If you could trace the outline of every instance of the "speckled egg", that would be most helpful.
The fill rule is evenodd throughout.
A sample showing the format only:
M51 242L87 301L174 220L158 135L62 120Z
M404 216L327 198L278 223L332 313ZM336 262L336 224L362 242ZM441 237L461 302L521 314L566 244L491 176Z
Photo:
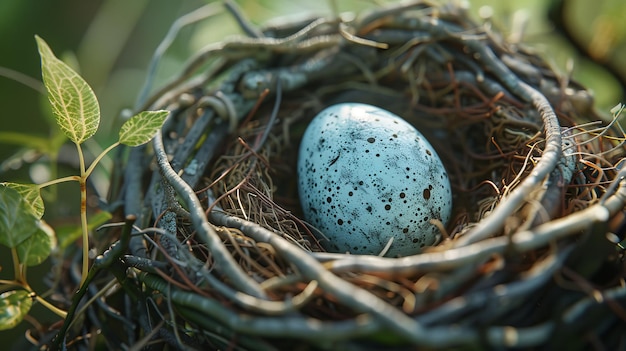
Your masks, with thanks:
M305 219L323 234L322 245L331 252L378 255L393 238L392 244L385 255L391 257L412 255L420 252L424 247L435 244L440 236L440 230L429 221L434 218L446 224L450 216L452 203L450 183L445 168L432 146L421 133L403 119L383 109L370 105L354 103L344 103L331 106L319 113L308 126L301 142L298 158L298 182L300 199Z

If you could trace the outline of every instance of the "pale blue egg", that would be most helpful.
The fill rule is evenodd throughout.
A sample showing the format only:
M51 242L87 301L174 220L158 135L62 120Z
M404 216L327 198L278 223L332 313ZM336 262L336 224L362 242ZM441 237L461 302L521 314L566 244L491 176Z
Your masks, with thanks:
M447 173L439 157L432 146L419 131L403 119L383 109L370 105L355 103L344 103L331 106L319 113L308 126L300 145L298 163L298 181L300 198L305 219L328 239L321 242L329 252L378 255L393 237L392 244L386 256L406 256L421 252L424 247L435 244L442 233L430 220L436 219L445 224L449 220L452 207L452 195Z

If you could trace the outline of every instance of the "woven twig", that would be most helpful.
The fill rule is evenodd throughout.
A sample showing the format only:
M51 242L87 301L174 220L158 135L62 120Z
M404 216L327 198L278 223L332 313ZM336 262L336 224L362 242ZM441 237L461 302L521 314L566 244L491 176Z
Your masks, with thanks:
M134 235L122 264L132 269L131 278L145 288L131 293L142 307L137 323L153 338L180 347L260 349L282 349L291 342L323 349L365 349L385 345L443 348L461 345L492 348L527 347L582 349L599 338L608 347L623 345L623 337L614 333L625 316L618 302L626 300L623 266L599 275L601 265L616 265L623 256L604 235L617 228L626 203L626 171L623 166L625 134L616 122L597 122L585 91L565 82L536 56L471 21L464 9L449 5L441 6L419 1L375 10L352 19L318 18L259 29L247 22L232 2L227 5L249 37L236 37L211 45L194 56L177 77L149 97L142 93L138 107L171 110L169 119L151 146L132 149L122 176L124 213L138 216L138 225L151 235ZM453 220L441 229L446 239L419 255L397 258L328 253L317 243L324 236L302 220L293 184L295 149L306 123L325 106L340 101L366 101L398 113L421 129L442 156L456 193ZM216 10L211 6L178 20L159 50L160 56L181 25L200 19L196 15ZM584 320L581 314L598 310L603 319ZM152 330L159 315L167 315L167 322ZM127 336L128 345L141 342L133 336ZM566 337L575 330L584 340Z

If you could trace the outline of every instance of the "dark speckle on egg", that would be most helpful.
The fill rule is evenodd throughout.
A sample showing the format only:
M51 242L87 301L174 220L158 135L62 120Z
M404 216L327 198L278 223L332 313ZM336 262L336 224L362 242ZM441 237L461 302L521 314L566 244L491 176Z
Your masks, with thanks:
M306 220L320 230L328 240L321 240L326 249L333 252L349 252L353 254L379 254L392 237L393 242L386 256L404 256L418 253L426 246L433 245L440 233L438 228L429 222L432 217L444 223L449 219L451 208L451 191L447 174L439 158L432 147L415 128L399 117L379 108L364 104L346 103L332 106L319 113L308 126L301 143L298 162L298 181L301 204Z

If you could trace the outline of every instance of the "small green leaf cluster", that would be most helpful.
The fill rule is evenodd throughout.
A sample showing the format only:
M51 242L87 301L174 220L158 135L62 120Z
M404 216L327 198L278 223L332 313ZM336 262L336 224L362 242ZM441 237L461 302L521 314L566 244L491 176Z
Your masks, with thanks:
M111 150L121 144L129 146L138 146L149 142L160 129L168 115L169 111L143 111L132 117L122 125L118 141L107 148L86 168L81 145L96 133L100 122L100 107L95 94L86 81L76 72L57 57L43 39L35 36L41 59L42 77L56 122L65 137L77 146L81 174L52 180L43 184L0 183L0 245L8 247L11 251L13 262L14 276L13 280L0 280L0 330L10 329L20 323L30 310L34 301L38 301L60 316L65 318L66 312L59 309L36 294L26 280L26 271L28 267L38 265L47 259L60 241L60 249L64 248L78 236L83 238L83 284L89 269L88 251L89 247L88 234L91 228L86 213L86 181L99 161ZM41 188L68 181L80 182L81 188L81 224L77 236L71 233L60 236L42 219L45 209L41 193ZM99 214L95 221L98 225L110 218L110 214Z

